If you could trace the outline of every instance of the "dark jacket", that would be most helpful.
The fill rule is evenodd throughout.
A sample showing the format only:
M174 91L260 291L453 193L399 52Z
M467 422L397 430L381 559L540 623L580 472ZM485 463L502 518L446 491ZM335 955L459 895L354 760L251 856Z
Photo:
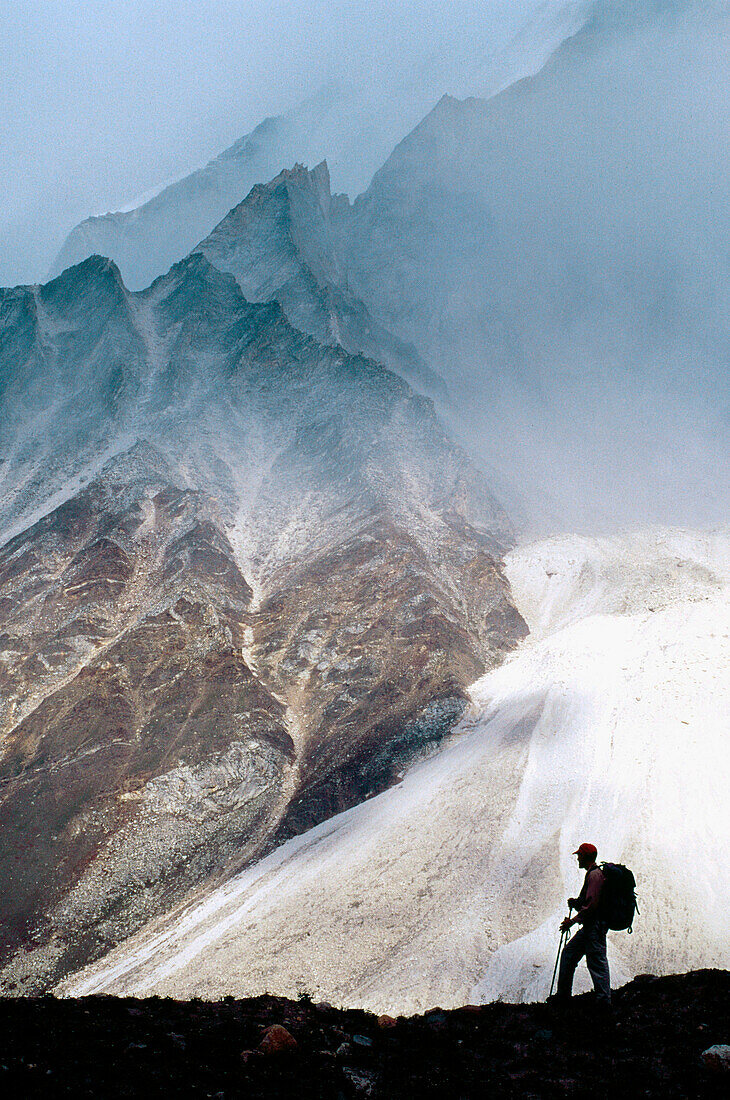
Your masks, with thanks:
M605 882L605 876L596 863L586 871L583 886L574 906L578 911L578 920L580 924L592 923L598 917L601 893Z

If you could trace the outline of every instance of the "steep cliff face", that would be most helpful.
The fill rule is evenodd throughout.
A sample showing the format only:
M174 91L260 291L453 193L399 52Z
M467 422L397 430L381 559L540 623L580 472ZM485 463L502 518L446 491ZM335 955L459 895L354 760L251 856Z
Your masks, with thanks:
M505 514L437 422L431 404L376 362L318 342L291 327L278 302L248 303L236 282L196 253L140 294L129 293L112 264L94 257L46 286L3 291L0 363L3 451L0 568L0 719L2 726L3 944L5 982L39 990L183 899L188 890L253 859L282 839L390 785L407 763L447 735L464 708L468 683L503 657L525 630L499 566L512 534Z

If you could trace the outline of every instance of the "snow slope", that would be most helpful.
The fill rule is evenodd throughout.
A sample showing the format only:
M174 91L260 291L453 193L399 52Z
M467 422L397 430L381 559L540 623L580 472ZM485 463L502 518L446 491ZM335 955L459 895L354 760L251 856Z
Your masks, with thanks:
M723 863L730 823L727 748L730 719L730 531L707 533L665 529L599 539L562 537L517 550L506 562L517 601L534 632L514 657L474 685L471 713L448 748L409 771L400 785L298 837L171 919L147 930L65 985L65 994L154 992L178 997L310 992L317 999L399 1013L489 999L531 1000L547 994L565 896L578 892L580 879L571 852L582 839L596 842L600 857L626 862L636 872L641 913L634 936L614 932L608 939L614 985L644 971L664 973L706 966L730 967L727 921L730 891Z

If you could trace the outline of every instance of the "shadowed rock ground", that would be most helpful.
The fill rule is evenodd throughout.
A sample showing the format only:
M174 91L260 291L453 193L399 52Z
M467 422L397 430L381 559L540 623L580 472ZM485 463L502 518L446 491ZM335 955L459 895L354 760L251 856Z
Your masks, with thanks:
M591 1011L591 994L576 998L569 1012L557 1018L546 1005L489 1004L393 1021L359 1012L266 996L244 1001L216 1002L95 998L59 1001L51 997L0 1001L0 1081L9 1096L138 1096L142 1095L351 1098L476 1097L726 1097L727 1075L710 1073L699 1058L703 1050L730 1037L730 971L705 970L666 978L640 977L614 994L615 1018L611 1024L596 1021ZM266 1054L258 1050L265 1029L275 1023L286 1028L297 1044L293 1050Z

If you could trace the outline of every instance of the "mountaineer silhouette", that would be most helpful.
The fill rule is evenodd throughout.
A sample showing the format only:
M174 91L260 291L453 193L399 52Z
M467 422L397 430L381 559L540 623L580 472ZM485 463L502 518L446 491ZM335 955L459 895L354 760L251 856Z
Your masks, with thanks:
M566 936L575 924L580 924L581 928L563 947L559 972L557 993L551 1000L558 1005L567 1004L571 998L574 975L579 962L584 957L594 985L597 1004L604 1008L610 1007L611 996L609 967L607 958L606 939L609 923L602 905L606 876L597 863L597 847L590 843L581 843L575 853L578 860L578 866L586 872L583 885L578 897L568 899L569 908L578 910L575 915L564 918L560 926L561 932Z
M605 862L598 866L596 845L585 842L574 853L578 858L578 866L586 871L583 887L578 897L568 899L570 910L577 909L576 915L567 917L560 923L561 937L555 969L560 965L557 993L552 997L552 984L549 999L552 1004L563 1005L570 1001L575 970L584 956L594 985L597 1005L604 1010L610 1008L611 999L610 980L606 948L607 930L624 930L631 934L635 915L639 912L635 894L636 882L633 872L624 865ZM577 922L582 926L576 935L570 940L570 930Z

